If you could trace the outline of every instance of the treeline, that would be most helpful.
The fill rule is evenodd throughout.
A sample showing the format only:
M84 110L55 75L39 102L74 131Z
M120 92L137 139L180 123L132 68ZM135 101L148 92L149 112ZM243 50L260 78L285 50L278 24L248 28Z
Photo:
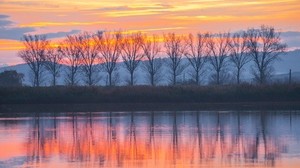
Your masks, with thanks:
M238 85L203 86L159 86L155 87L147 86L130 86L108 87L90 87L86 86L66 87L62 86L50 87L39 87L35 88L31 87L13 87L8 89L6 88L0 87L0 104L4 105L7 104L88 104L92 103L96 104L133 103L215 103L228 103L251 102L295 102L299 104L300 98L300 85L257 85L242 84Z
M130 77L128 81L129 85L135 85L135 73L138 67L142 67L150 84L154 86L164 78L168 78L171 85L176 85L179 83L178 78L190 66L190 74L194 84L199 85L203 77L203 73L207 67L211 72L211 78L215 84L220 85L229 66L234 71L236 83L240 84L243 70L246 64L252 62L251 69L247 69L253 74L253 78L258 84L263 84L267 83L273 71L272 63L277 60L279 55L285 52L287 45L281 42L280 34L272 27L266 26L262 26L258 29L252 28L236 33L217 33L219 34L206 33L190 34L186 36L180 35L173 33L167 33L162 36L143 34L139 32L135 33L117 32L107 32L99 31L96 33L90 33L86 32L74 35L68 35L65 39L58 43L53 43L43 35L25 35L22 40L24 47L18 54L30 67L32 74L32 82L33 86L41 86L43 74L47 70L52 76L51 82L53 86L57 85L57 78L64 73L64 78L66 85L75 86L82 80L86 86L95 86L101 79L100 72L105 72L108 78L107 85L111 86L115 84L118 77L118 63L122 62ZM169 74L162 74L163 67L168 69ZM67 68L63 70L62 64L65 64ZM188 63L182 60L187 57ZM167 59L159 59L163 57Z

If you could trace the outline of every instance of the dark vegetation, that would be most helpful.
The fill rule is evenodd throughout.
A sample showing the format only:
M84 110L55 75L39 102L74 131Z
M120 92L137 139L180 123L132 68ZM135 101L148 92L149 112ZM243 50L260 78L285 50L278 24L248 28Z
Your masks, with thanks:
M63 86L49 87L40 87L36 88L28 87L12 87L8 88L4 87L0 87L0 104L108 104L129 103L174 103L178 104L191 103L221 103L266 102L300 102L300 85L246 85L241 85L206 86L158 86L154 87L150 86L129 86L107 87L101 87L97 86L93 87L82 86L70 87Z
M5 71L0 73L0 87L6 87L11 86L15 87L18 86L22 86L22 82L24 75L16 72L17 71L10 70L12 71Z

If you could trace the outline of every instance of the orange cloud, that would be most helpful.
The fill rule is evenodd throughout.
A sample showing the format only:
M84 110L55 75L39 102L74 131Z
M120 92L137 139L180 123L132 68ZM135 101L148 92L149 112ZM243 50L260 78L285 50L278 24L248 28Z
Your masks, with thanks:
M0 38L0 50L19 50L23 48L24 48L21 42L20 41L10 40L1 40Z

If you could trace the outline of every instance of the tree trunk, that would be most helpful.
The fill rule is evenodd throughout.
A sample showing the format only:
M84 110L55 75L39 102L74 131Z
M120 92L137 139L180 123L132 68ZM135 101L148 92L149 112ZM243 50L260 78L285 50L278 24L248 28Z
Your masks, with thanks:
M199 71L197 69L196 74L196 85L199 85Z
M92 73L90 71L88 78L89 76L89 81L88 82L89 86L92 86L93 82L92 84Z
M176 85L176 72L174 70L173 75L173 85Z
M217 71L217 85L221 84L220 83L220 75L219 77L220 73L221 72Z
M56 76L57 75L53 74L53 86L56 86Z
M53 78L53 86L56 86L56 64L54 65Z
M133 86L133 72L131 72L130 77L130 86Z
M71 86L74 86L74 82L75 84L74 80L74 76L75 76L73 72L71 75Z
M260 84L264 84L264 78L263 80L264 77L263 72L264 71L260 70L260 77L259 81L260 79Z
M36 77L36 86L39 87L40 86L39 75L37 72Z
M112 73L110 71L108 75L109 75L109 86L112 86Z
M240 69L238 69L237 72L237 84L240 84Z
M151 85L154 86L154 74L151 74Z

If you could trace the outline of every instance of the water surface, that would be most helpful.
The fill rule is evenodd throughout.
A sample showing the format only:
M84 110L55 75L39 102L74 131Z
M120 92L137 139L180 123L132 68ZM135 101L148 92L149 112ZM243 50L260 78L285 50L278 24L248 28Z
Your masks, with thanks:
M188 111L166 112L157 112L141 112L69 113L55 113L5 114L0 114L0 167L35 167L39 168L50 167L142 167L262 167L300 167L300 111L210 111L192 112Z

